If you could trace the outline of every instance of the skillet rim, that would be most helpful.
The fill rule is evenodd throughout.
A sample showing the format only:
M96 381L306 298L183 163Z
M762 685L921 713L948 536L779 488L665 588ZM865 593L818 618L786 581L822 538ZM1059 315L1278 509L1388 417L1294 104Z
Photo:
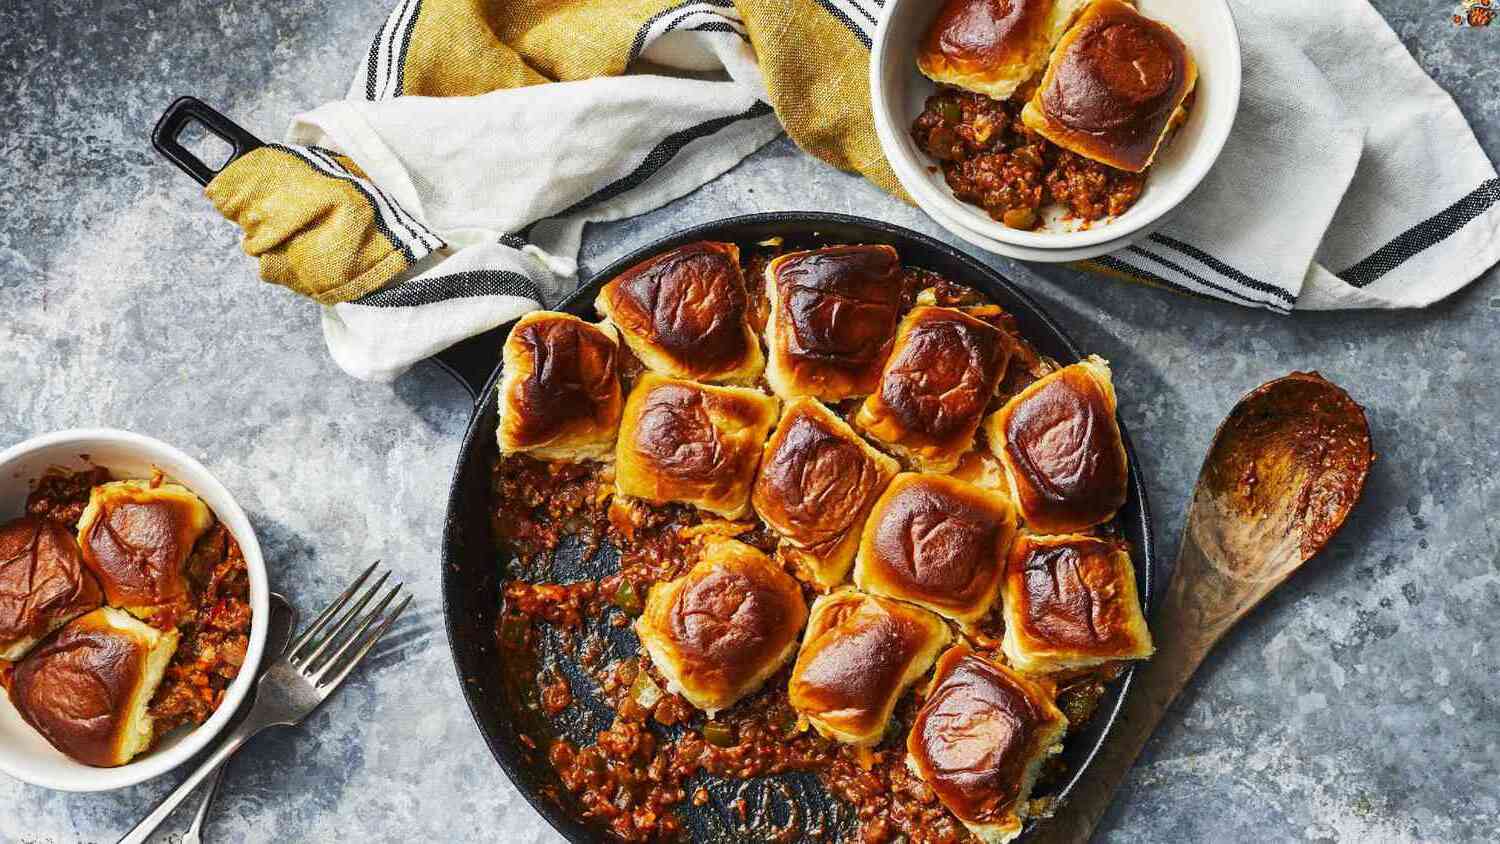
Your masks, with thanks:
M502 370L498 345L492 352L495 362L475 397L449 486L441 553L444 626L457 678L470 716L498 765L525 801L568 841L579 844L612 840L539 792L525 772L529 767L516 744L504 740L487 727L480 705L487 702L467 679L454 596L463 586L459 553L466 544L462 539L466 499L463 487L467 469L483 452L476 453L481 429L490 434L486 421L496 401L495 387ZM570 312L590 307L603 283L630 266L665 249L707 237L736 242L747 237L741 230L770 225L798 226L811 235L822 225L860 229L874 236L864 242L892 238L939 253L1022 305L1018 310L998 302L1012 312L1023 311L1025 320L1038 323L1076 362L1085 354L1046 309L1008 278L971 255L923 233L880 220L830 212L777 211L740 215L700 223L666 235L621 255L580 282L576 289L551 309ZM1118 421L1128 461L1128 494L1125 509L1139 505L1130 521L1139 528L1140 577L1145 612L1149 621L1166 573L1155 549L1154 522L1134 445L1123 421ZM1092 717L1089 730L1098 729L1098 736L1055 796L1054 811L1064 809L1069 795L1117 728L1126 698L1132 693L1137 666L1133 662L1118 679L1113 707ZM461 366L435 359L470 391L476 389ZM489 332L500 344L513 321ZM1028 820L1021 841L1034 830L1037 820Z

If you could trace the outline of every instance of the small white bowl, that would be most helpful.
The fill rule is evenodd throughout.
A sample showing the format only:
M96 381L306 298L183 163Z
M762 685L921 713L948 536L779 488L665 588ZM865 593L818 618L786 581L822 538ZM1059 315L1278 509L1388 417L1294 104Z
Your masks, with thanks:
M1140 12L1171 27L1187 45L1199 67L1195 101L1188 118L1152 164L1141 198L1121 216L1095 222L1087 229L1024 231L1007 227L977 207L954 197L935 161L917 148L909 128L936 86L916 69L917 46L942 4L925 0L889 0L882 12L870 53L870 96L875 126L885 155L901 183L920 208L957 236L988 250L1023 260L1056 262L1078 260L1123 248L1166 222L1170 214L1204 178L1227 141L1239 103L1241 82L1241 56L1237 31L1226 0L1139 0Z
M0 521L21 515L33 481L51 468L84 469L94 466L106 467L118 478L149 478L154 467L197 494L226 526L241 546L249 575L252 616L249 647L241 671L226 691L221 705L201 727L177 730L149 752L122 767L96 768L73 760L53 748L21 718L6 696L0 692L0 771L28 783L55 790L81 792L104 791L134 785L167 772L196 755L224 728L249 692L263 655L267 630L269 586L261 550L251 524L231 495L200 463L179 450L149 437L115 429L78 429L37 436L0 452Z

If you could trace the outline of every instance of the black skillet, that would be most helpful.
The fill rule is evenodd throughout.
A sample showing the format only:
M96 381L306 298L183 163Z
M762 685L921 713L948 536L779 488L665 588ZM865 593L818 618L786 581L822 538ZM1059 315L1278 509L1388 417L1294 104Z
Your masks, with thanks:
M492 498L491 470L497 455L495 440L497 406L494 387L500 376L499 351L510 326L505 325L452 347L433 358L476 398L450 487L442 553L442 591L448 634L462 690L475 720L496 761L530 804L572 843L603 841L601 829L586 823L544 756L549 737L564 736L583 742L608 725L609 712L575 664L549 636L542 641L545 665L567 679L579 704L556 720L542 716L534 698L536 664L507 664L507 656L498 646L496 629L503 579L520 575L562 581L599 578L618 560L609 546L585 560L580 543L564 542L547 572L507 571L508 557L492 539L491 513L505 504ZM1082 358L1078 349L1057 324L1021 290L984 264L932 238L887 223L849 216L812 212L778 212L743 216L698 225L630 252L584 281L557 309L597 320L592 304L601 286L624 269L658 252L702 238L749 245L773 237L783 237L788 248L844 243L885 243L896 247L905 263L932 271L980 290L1015 316L1021 332L1044 354L1067 364ZM851 830L851 814L809 775L786 775L747 781L701 779L711 798L702 808L683 804L682 812L694 840L733 841L768 837L795 818L801 830L822 829L827 837L844 839ZM234 146L233 159L262 144L256 138L198 100L183 98L165 112L152 138L157 149L203 184L216 173L177 141L182 129L194 121ZM1124 434L1130 469L1128 498L1120 513L1120 528L1133 547L1139 591L1151 608L1153 587L1160 579L1149 509L1130 438ZM1109 690L1087 728L1068 740L1062 755L1070 775L1053 792L1063 813L1067 796L1115 725L1135 672L1131 669ZM610 652L617 657L636 653L633 633L601 625ZM746 799L752 822L747 826L730 807L738 797Z

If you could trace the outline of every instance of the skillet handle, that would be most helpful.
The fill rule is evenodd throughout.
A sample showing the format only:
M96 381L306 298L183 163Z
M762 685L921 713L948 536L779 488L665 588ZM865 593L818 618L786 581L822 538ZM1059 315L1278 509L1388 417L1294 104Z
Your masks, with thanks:
M466 339L434 355L431 360L458 381L472 397L476 405L482 401L485 386L499 364L502 347L515 321L513 320L482 333Z
M161 116L152 133L153 148L198 182L205 186L226 166L244 155L264 145L262 141L221 113L194 97L184 96L172 103ZM232 154L218 170L213 169L180 143L179 136L190 123L196 123L232 146Z

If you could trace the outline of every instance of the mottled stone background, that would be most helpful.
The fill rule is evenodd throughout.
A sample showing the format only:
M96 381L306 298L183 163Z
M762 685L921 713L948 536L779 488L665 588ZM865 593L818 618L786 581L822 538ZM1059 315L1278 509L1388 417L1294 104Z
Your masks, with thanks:
M419 598L400 638L302 729L265 735L234 761L209 831L216 841L558 840L492 763L463 704L444 638L437 588L439 534L446 484L469 408L463 390L425 365L389 387L355 382L336 369L323 350L315 307L257 280L232 228L210 209L194 184L152 154L146 137L160 110L180 93L200 95L265 136L277 136L294 112L340 95L388 0L31 0L0 4L0 446L55 428L109 424L159 436L201 457L245 505L266 547L273 583L308 613L375 557L394 565ZM1500 648L1500 485L1500 360L1500 279L1496 273L1422 312L1272 315L1049 268L988 259L1041 300L1087 347L1111 359L1163 533L1160 552L1175 555L1185 496L1215 424L1243 390L1292 369L1320 369L1368 407L1380 456L1364 501L1330 550L1224 641L1160 729L1104 824L1103 840L1136 842L1200 840L1493 841L1500 824ZM589 266L690 223L757 210L819 209L873 216L947 238L919 213L808 158L781 139L699 192L643 218L589 229L582 257ZM1452 27L1451 2L1376 0L1421 64L1454 94L1491 156L1500 156L1500 31ZM176 781L170 776L120 793L66 796L0 778L0 841L112 841Z

